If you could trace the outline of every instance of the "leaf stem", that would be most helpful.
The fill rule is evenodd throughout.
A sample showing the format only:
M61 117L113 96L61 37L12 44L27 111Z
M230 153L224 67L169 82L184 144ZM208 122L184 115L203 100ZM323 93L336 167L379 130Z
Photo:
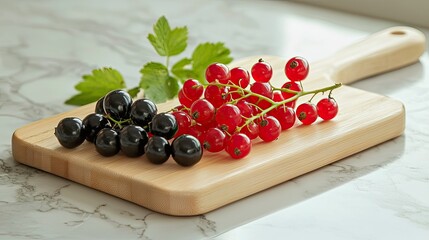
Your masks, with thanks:
M170 56L166 56L166 68L169 69Z

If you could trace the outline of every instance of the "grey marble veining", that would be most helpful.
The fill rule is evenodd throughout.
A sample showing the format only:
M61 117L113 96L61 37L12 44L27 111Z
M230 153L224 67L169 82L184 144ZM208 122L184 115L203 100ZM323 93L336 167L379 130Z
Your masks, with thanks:
M203 41L224 41L236 58L261 55L278 55L286 58L296 55L306 56L310 61L319 60L375 31L400 24L288 3L283 1L195 1L22 1L0 0L0 239L198 239L202 238L237 239L426 239L429 234L429 125L429 58L426 52L420 62L406 68L352 84L356 87L400 99L407 109L407 123L404 135L311 173L201 216L189 217L174 217L160 214L103 193L15 162L11 156L10 139L14 130L26 124L73 108L62 103L76 91L72 88L81 77L95 67L110 66L118 69L126 79L128 86L135 86L139 80L138 70L145 62L159 59L145 38L153 23L160 15L166 15L172 26L188 25L190 34L189 46L184 55L190 55L196 44Z

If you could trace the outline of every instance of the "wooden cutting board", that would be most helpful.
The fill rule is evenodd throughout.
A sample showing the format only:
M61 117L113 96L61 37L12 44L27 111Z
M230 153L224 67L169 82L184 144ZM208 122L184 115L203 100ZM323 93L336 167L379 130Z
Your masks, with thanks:
M297 124L291 129L283 132L277 141L269 143L255 141L250 155L241 160L233 160L225 153L214 154L205 152L202 160L195 166L188 168L181 167L171 159L162 165L151 165L145 157L137 158L128 158L121 154L107 158L98 154L93 145L87 142L75 149L62 148L54 136L54 128L62 118L72 116L83 117L94 110L93 104L81 107L65 113L35 122L16 130L12 138L12 149L15 160L22 163L71 180L165 214L176 215L193 215L205 213L331 163L400 135L404 132L405 112L403 104L397 100L345 86L332 92L340 107L339 115L333 121L323 122L319 120L311 126L301 126ZM303 81L305 90L331 85L332 81L348 83L370 76L405 66L418 61L425 48L425 37L420 31L406 27L394 27L375 34L360 42L345 49L322 61L311 64L311 72L307 80ZM275 70L273 84L279 87L286 80L283 71L285 60L275 57L265 57ZM258 60L259 56L238 61L230 66L243 66L249 69ZM160 111L167 110L178 104L176 100L158 106Z

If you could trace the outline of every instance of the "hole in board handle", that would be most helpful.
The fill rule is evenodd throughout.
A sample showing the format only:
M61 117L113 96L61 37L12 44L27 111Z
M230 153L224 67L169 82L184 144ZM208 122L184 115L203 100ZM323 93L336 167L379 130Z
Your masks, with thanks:
M405 35L406 33L405 32L400 30L398 30L390 32L390 34L395 35Z

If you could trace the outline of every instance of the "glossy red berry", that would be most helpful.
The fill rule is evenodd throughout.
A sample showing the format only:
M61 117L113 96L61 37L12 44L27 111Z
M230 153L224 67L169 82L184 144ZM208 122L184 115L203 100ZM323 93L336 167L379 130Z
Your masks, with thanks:
M181 104L182 105L186 107L186 108L190 108L192 104L194 101L189 98L183 93L183 89L181 89L178 93L178 99Z
M232 158L236 159L240 159L245 157L250 153L252 145L250 140L249 137L242 133L235 133L237 134L233 134L225 144L225 148L226 152L228 152Z
M269 82L272 76L272 69L271 65L265 62L261 59L259 59L259 61L252 66L251 72L253 79L257 82L265 82L263 83Z
M189 79L184 82L182 89L183 94L187 97L193 101L197 100L198 99L202 96L204 89L204 88L197 80L191 79Z
M250 82L250 77L249 73L246 69L239 67L237 67L230 70L230 80L232 84L239 86L244 89L245 87L246 89Z
M256 82L252 84L250 88L251 92L264 96L270 99L272 99L273 95L273 92L270 84L268 83ZM251 96L247 99L252 103L255 104L261 100L257 97L255 96Z
M190 110L190 114L193 119L198 123L203 124L208 123L213 120L215 113L215 109L214 107L208 100L204 99L199 99L193 103Z
M187 134L191 135L200 140L201 144L203 144L203 138L205 130L206 129L201 126L197 124L190 127Z
M333 98L322 98L317 104L317 112L320 117L324 120L330 120L336 116L338 112L338 106L336 102Z
M300 81L304 80L307 76L309 71L309 65L306 59L305 59L301 57L295 57L293 58L292 58L286 63L285 68L285 73L288 79L292 81Z
M274 91L273 94L273 100L276 102L280 102L284 100L282 93L279 91Z
M228 90L224 87L219 87L215 85L208 85L205 90L204 95L205 99L206 99L216 108L220 107L222 105L228 101Z
M236 106L228 103L221 106L221 107L217 109L215 117L217 123L217 127L221 129L226 132L233 133L238 125L241 123L241 118L242 120L240 109Z
M224 149L224 146L225 136L224 132L217 128L209 128L205 133L203 139L203 146L207 151L212 152L218 152Z
M181 135L186 134L188 133L192 123L192 120L188 113L187 113L183 111L175 111L171 113L175 118L178 125L178 129L174 137L177 137Z
M298 83L289 81L285 83L284 83L281 88L282 88L295 91L302 91L302 89L300 85ZM282 95L285 100L295 96L296 95L295 93L285 92L283 90ZM286 106L290 107L295 108L296 100L286 103Z
M256 139L259 135L259 125L254 122L250 122L250 123L242 128L240 132L248 136L251 140Z
M247 101L242 99L237 102L236 105L239 109L242 116L248 118L249 118L253 115L253 111L251 106Z
M295 112L292 108L282 105L281 105L269 113L270 115L274 117L280 122L281 128L282 130L286 130L290 128L294 125L296 119Z
M205 74L207 82L213 82L217 80L218 81L221 83L225 84L229 82L228 81L230 77L229 68L228 70L227 66L221 63L213 63L207 67Z
M299 120L305 125L309 125L315 122L317 118L317 110L315 105L309 102L308 102L301 104L297 107L296 114Z
M259 136L262 140L266 142L270 142L276 140L279 136L281 132L281 126L278 120L272 116L268 116L262 120L259 124Z

